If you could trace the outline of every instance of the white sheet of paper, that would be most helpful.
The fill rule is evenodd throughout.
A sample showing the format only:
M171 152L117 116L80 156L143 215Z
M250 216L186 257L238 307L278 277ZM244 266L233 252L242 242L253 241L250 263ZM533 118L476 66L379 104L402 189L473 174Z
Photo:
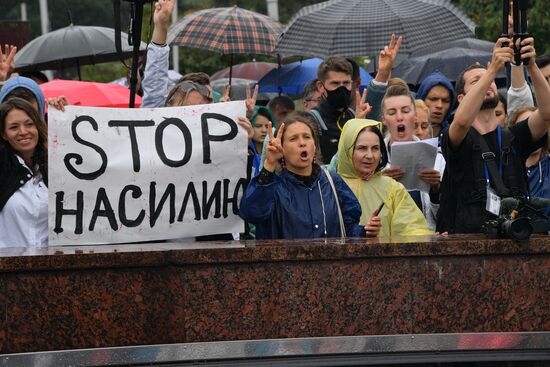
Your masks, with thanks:
M399 181L409 190L419 190L425 192L429 192L430 187L428 183L420 179L419 175L422 170L427 169L433 169L434 167L437 154L438 138L433 138L419 141L401 142L394 142L391 146L391 167L400 167L405 173L404 177Z
M50 108L49 133L49 245L69 245L123 243L189 237L220 233L232 233L242 231L244 224L237 211L246 180L247 148L247 133L237 125L237 118L246 114L244 101L191 106L149 109L102 108L67 106L63 112Z

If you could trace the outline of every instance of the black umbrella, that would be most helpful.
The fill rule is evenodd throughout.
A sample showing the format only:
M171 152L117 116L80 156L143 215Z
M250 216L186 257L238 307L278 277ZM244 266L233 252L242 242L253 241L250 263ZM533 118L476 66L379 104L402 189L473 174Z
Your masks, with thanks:
M395 67L392 72L392 77L398 77L405 80L408 84L417 85L421 83L428 75L437 70L443 73L450 81L455 82L459 73L472 64L478 63L485 66L491 60L494 43L475 39L464 39L450 42L436 48L440 49L427 54L427 50L422 50L419 52L420 56L411 57L404 60ZM498 78L505 78L504 72L498 75Z
M93 64L119 60L120 58L116 52L115 45L115 33L114 29L96 26L79 26L72 25L50 32L36 38L26 45L16 54L15 61L17 71L22 72L39 70L60 69L71 67L77 67L80 80L80 65ZM132 47L127 44L127 34L122 33L123 57L132 57ZM145 50L146 44L142 42L141 47Z
M403 36L404 40L399 53L410 53L420 48L434 46L457 39L474 36L475 25L470 19L447 0L331 0L302 8L288 24L276 48L277 53L284 55L298 55L324 57L331 55L350 56L359 56L376 55L387 45L392 33Z

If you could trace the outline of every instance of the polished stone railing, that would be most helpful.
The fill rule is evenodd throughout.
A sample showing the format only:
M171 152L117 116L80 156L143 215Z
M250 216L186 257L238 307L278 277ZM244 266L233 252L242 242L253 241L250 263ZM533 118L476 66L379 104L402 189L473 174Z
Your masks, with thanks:
M156 243L110 246L59 247L40 250L0 249L0 256L0 354L39 351L181 343L286 338L411 334L550 331L550 237L535 236L526 242L486 239L479 236L397 238L391 241L373 239L268 241L193 243Z

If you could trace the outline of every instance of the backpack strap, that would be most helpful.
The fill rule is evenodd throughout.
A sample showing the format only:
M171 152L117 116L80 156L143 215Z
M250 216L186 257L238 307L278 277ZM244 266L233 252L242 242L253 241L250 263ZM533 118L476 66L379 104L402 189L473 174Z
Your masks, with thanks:
M491 151L485 139L474 129L472 129L474 138L474 143L479 143L481 154L481 159L487 168L489 175L492 180L498 194L502 197L507 197L511 196L510 190L505 186L497 165L495 153ZM508 156L504 157L504 151L508 155L510 152L509 141L506 145L501 143L501 156L500 158L503 166L508 164L504 159L508 160Z
M345 226L341 209L339 201L339 199L331 174L323 165L322 169L326 176L330 185L335 198L338 214L340 229L341 237L342 239L346 237L346 233Z
M314 109L310 110L310 112L313 116L317 122L320 128L320 129L319 133L321 134L323 130L328 130L328 129L325 122L324 121L318 110Z

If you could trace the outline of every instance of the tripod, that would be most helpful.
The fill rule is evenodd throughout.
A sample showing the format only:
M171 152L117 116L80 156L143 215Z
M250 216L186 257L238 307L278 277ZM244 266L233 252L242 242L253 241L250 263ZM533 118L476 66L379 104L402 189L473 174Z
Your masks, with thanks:
M520 47L516 47L516 43L518 39L523 40L529 36L527 24L528 10L528 0L503 0L502 27L502 32L501 37L512 38L513 40L515 52L515 65L522 65L520 64L528 65L528 60L522 62L521 58ZM510 5L512 5L513 33L512 35L509 34L508 23L508 19L510 15ZM506 47L507 45L502 45Z
M132 55L132 60L130 82L130 95L129 108L135 108L135 98L137 83L138 62L139 56L139 49L141 41L141 35L144 5L153 1L154 0L123 0L130 2L131 8L130 27L128 40L129 45L133 46ZM115 45L117 53L121 54L121 0L113 0L114 8L115 36Z

